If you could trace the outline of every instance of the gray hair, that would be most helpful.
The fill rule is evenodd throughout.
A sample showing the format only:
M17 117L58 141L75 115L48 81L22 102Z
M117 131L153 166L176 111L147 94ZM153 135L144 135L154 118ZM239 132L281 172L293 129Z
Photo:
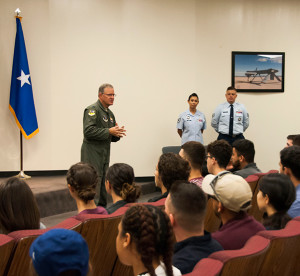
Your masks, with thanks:
M107 83L103 84L99 87L98 94L101 94L99 93L103 94L104 93L104 89L107 87L109 87L113 88L114 87L110 84Z

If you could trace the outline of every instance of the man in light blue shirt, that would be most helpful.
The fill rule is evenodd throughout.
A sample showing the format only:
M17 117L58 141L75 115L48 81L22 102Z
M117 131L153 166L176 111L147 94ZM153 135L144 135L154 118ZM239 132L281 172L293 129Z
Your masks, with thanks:
M219 140L223 139L227 141L231 144L236 140L240 139L244 139L243 132L248 128L249 124L249 115L244 105L239 103L234 102L237 96L236 88L232 87L228 87L225 96L228 102L219 105L215 110L212 116L212 120L211 125L219 134L218 139Z
M285 175L289 176L296 189L296 199L293 203L288 211L289 216L293 218L296 217L300 216L300 146L293 146L285 148L280 152L280 173L287 174Z
M199 142L203 144L203 138L202 134L204 130L205 128L206 130L206 119L204 113L203 113L196 109L199 102L198 95L194 93L190 95L188 99L189 109L182 113L180 115L177 122L177 130L179 135L182 139L181 143L182 145L189 141L194 141Z

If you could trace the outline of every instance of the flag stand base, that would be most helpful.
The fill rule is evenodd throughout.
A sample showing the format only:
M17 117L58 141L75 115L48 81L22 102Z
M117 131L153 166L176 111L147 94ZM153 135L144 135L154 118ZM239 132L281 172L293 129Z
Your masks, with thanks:
M20 171L20 172L16 177L23 179L29 179L32 177L30 176L29 176L24 173L24 171Z

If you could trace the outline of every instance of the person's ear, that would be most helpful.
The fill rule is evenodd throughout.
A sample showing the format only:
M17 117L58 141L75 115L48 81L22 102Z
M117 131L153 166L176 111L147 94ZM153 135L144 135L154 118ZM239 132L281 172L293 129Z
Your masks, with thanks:
M269 201L270 203L269 198L267 194L264 196L265 204L268 205L269 205Z
M288 176L290 177L292 174L291 169L286 167L283 167L283 173Z
M218 202L217 208L217 212L220 213L224 210L224 208L221 202Z
M109 192L111 189L111 185L107 179L105 182L106 191Z
M172 226L173 228L175 224L175 219L173 215L174 214L169 214L169 218Z
M238 157L240 162L245 162L245 157L243 155L239 155Z
M68 188L71 193L74 193L75 190L74 189L70 184L68 184Z
M124 239L122 244L124 248L128 248L130 246L131 242L131 235L129 233L125 233Z

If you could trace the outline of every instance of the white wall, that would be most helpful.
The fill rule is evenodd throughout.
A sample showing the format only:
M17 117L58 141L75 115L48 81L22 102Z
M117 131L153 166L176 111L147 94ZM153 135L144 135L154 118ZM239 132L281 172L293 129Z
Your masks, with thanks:
M231 83L231 51L286 51L285 84L285 93L240 93L237 100L245 104L250 114L250 126L244 135L255 142L257 152L256 161L263 171L278 168L278 156L287 135L300 132L297 109L300 105L298 64L300 44L300 2L289 0L260 1L222 0L207 1L203 0L113 0L109 1L91 0L0 0L0 138L0 171L19 170L19 133L13 118L8 109L10 82L15 34L14 10L19 6L23 17L22 24L25 37L40 131L34 138L24 141L24 170L63 170L79 160L82 137L82 117L84 108L96 100L99 85L104 82L113 83L117 96L112 109L119 123L127 128L127 137L112 146L111 162L126 162L133 166L137 176L152 176L163 145L180 145L180 139L176 132L177 115L187 108L187 96L196 91L200 97L199 109L205 113L210 124L213 109L224 100L225 89ZM218 136L209 125L204 135L206 145Z

